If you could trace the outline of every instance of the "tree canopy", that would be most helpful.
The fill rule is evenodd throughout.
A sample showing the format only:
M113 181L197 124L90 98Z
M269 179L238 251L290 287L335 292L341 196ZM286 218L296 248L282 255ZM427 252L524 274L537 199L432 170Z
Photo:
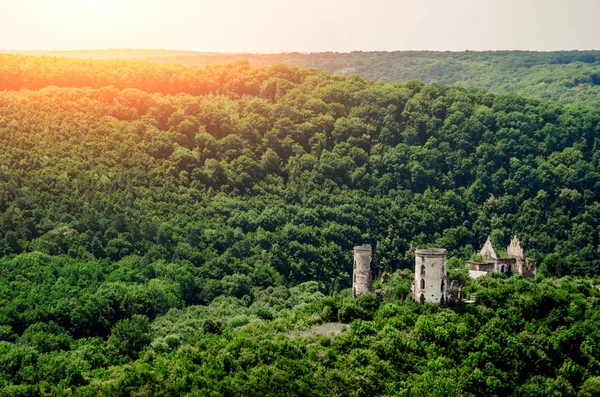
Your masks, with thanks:
M600 272L600 110L420 82L390 83L281 65L253 68L247 61L201 68L123 61L98 61L1 55L0 64L0 152L0 386L6 395L112 395L143 394L170 395L327 394L350 395L517 395L594 393L598 385L597 290L594 281ZM529 254L540 263L540 277L535 281L486 277L465 287L478 295L474 306L440 309L407 301L413 263L411 247L444 246L461 266L491 233L500 245L517 233ZM383 297L368 296L354 301L348 296L352 267L351 247L358 241L375 241L373 273L396 272ZM350 327L337 338L290 339L289 330L338 321Z

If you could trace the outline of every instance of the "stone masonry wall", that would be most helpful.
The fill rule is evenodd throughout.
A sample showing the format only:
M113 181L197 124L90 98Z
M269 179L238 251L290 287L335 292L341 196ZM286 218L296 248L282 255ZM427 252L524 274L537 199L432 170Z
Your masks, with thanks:
M446 263L447 254L447 250L431 248L433 249L421 249L415 251L415 278L413 286L413 296L415 300L419 302L424 301L424 303L444 304L447 300L446 291L448 287Z
M372 275L371 270L372 250L371 245L367 244L354 247L353 281L353 286L352 291L353 297L361 296L372 289Z

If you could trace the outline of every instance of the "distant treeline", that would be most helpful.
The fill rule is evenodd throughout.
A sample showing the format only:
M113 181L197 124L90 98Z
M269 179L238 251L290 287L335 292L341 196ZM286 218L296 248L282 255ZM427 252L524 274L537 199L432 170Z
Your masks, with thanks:
M248 60L253 66L262 66L279 63L288 65L322 69L344 75L358 74L367 79L395 82L404 82L415 79L428 83L455 85L467 88L478 88L497 93L506 93L513 92L524 96L555 101L562 103L600 107L600 51L538 52L510 51L480 52L449 52L404 51L400 52L366 52L301 54L297 53L261 55L241 54L208 54L200 56L172 57L159 57L150 59L154 62L202 66L217 62L224 63L240 60Z
M555 101L559 103L600 107L600 51L571 51L549 52L516 51L458 52L408 51L384 52L316 53L244 54L199 53L180 51L150 50L97 50L99 51L31 52L27 54L53 54L65 57L107 59L145 59L157 63L193 66L206 66L216 63L223 64L238 61L247 61L254 66L265 66L279 64L321 69L343 75L358 74L367 79L394 82L405 82L415 79L425 82L460 86L466 88L479 88L495 93L516 93L523 96ZM13 74L12 81L19 81Z
M495 93L506 93L513 92L524 96L555 101L562 103L600 107L600 51L580 51L534 52L529 51L445 52L421 51L326 53L235 54L201 53L157 50L103 50L95 51L52 52L48 53L66 57L139 59L145 58L153 62L180 64L190 66L205 66L215 63L228 63L247 59L253 66L266 66L279 63L287 65L321 69L343 75L358 74L367 79L395 82L404 82L415 79L428 83L435 83L482 89Z

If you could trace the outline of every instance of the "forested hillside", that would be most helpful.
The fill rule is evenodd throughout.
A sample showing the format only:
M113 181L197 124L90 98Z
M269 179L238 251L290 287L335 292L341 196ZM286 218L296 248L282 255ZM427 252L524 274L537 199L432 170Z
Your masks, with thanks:
M285 54L208 54L200 56L153 57L152 62L172 62L187 65L202 66L217 62L223 63L238 60L249 60L253 66L262 66L280 63L288 65L322 69L344 75L358 74L367 79L394 82L404 82L415 79L428 83L435 83L482 89L495 93L516 93L523 96L559 102L565 104L573 104L600 107L600 51L540 52L508 51L482 52L439 52L417 51L387 52L316 53L308 54L293 53Z
M0 321L0 385L6 395L52 395L63 391L83 395L218 393L227 395L281 393L360 395L535 395L536 390L572 395L599 387L598 291L591 279L572 279L600 274L600 110L418 82L393 84L280 65L252 69L247 62L201 68L122 61L97 61L1 55L0 61L0 127ZM502 245L516 232L545 277L568 277L561 280L484 279L467 287L478 294L476 305L456 310L419 307L406 300L412 262L411 247L439 246L447 248L458 268L490 234ZM372 296L353 302L343 290L350 285L352 245L364 240L375 242L374 273L398 270L382 302ZM288 330L330 321L352 324L349 332L336 338L288 339ZM440 390L427 390L431 382L440 384ZM294 373L294 389L287 377Z
M573 104L600 107L600 51L540 52L507 51L485 52L455 52L399 51L397 52L367 52L302 54L298 53L264 55L234 54L208 54L200 56L157 57L151 60L155 62L172 62L187 65L202 66L217 62L223 63L238 60L249 60L254 67L282 63L288 65L322 69L344 75L358 74L367 79L394 82L404 82L415 79L428 83L435 83L482 89L495 93L516 93L523 96L555 101L565 104Z
M600 51L533 52L529 51L444 52L418 51L328 53L234 54L200 53L148 50L101 50L95 51L49 52L58 56L90 58L145 58L156 63L173 63L191 66L205 66L215 63L227 63L246 59L254 66L265 66L280 63L288 65L322 69L344 75L358 74L367 79L394 82L404 82L415 79L428 83L435 83L482 89L495 93L516 93L523 96L554 101L561 103L600 107Z

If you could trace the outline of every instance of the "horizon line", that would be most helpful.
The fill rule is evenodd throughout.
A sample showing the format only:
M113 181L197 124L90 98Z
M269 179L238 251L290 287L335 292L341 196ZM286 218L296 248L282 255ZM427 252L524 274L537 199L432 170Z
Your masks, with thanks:
M338 51L334 50L318 51L301 51L295 50L291 51L271 52L226 51L218 51L179 49L153 48L138 48L124 47L112 48L83 49L0 49L0 53L45 53L88 52L115 51L149 51L200 54L229 55L268 55L291 54L301 54L305 55L318 54L327 54L376 53L418 52L462 53L471 52L479 53L496 52L521 52L544 53L571 52L598 52L600 49L570 49L548 50L522 49L479 49L475 50L469 49L460 50L448 49L444 50L434 49L409 49L387 50L360 50Z

